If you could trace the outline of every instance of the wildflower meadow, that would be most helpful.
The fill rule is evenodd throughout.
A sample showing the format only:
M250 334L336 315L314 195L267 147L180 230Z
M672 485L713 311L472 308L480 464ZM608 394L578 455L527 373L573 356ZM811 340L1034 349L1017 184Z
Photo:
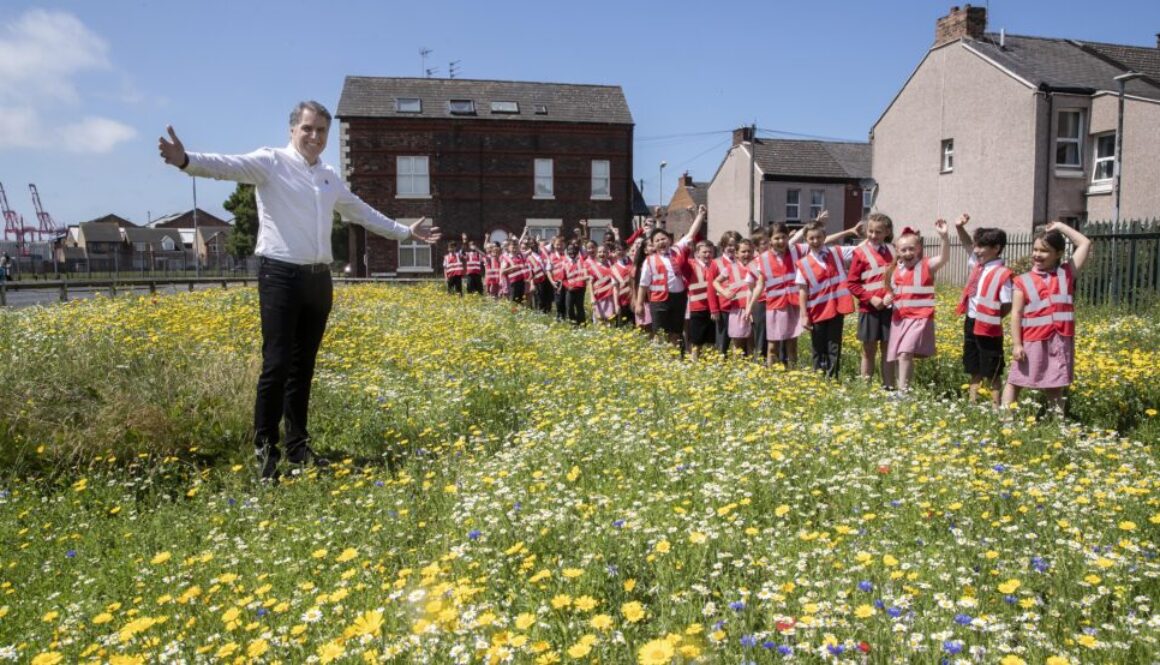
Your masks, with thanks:
M1006 414L966 404L958 355L961 327L953 317L954 294L941 294L937 357L919 364L914 393L902 400L857 380L853 321L848 321L844 377L838 382L707 353L696 366L633 330L563 325L511 304L444 296L436 286L340 286L316 377L310 418L315 447L341 461L270 485L257 482L247 433L260 360L257 297L253 289L97 300L0 313L0 662L49 663L710 663L850 662L1149 663L1160 660L1160 446L1160 314L1078 310L1077 377L1066 418L1043 413L1033 394Z

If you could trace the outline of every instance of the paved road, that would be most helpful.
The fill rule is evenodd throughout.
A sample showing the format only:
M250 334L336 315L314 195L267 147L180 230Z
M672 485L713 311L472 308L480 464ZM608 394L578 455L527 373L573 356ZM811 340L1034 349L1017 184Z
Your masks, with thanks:
M8 308L19 308L36 305L51 305L60 303L60 292L58 288L46 288L15 291L7 291L6 296ZM110 294L109 289L105 288L98 289L70 287L68 291L69 300L91 299L99 293L107 298ZM180 292L188 292L189 286L185 284L158 284L156 294L172 294ZM149 293L147 285L132 289L118 286L117 293L118 297L129 295L144 295ZM220 283L206 283L194 285L195 290L216 289L222 288ZM229 288L242 288L242 283L230 283Z

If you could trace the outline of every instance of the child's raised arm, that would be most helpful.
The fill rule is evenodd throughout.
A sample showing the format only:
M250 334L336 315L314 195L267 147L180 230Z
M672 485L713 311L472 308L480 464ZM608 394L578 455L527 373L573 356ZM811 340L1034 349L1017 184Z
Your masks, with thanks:
M861 237L863 233L864 223L860 221L853 227L827 236L824 242L828 245L838 242L848 237ZM828 217L828 211L824 211L818 216L817 221L825 221Z
M703 204L698 207L694 221L684 236L679 240L677 244L689 244L696 236L704 222L707 215L707 207Z
M1077 230L1059 221L1053 221L1045 226L1045 231L1058 231L1068 238L1073 244L1074 248L1071 260L1076 270L1080 270L1087 260L1091 250L1092 244L1091 240Z
M966 229L966 226L970 219L969 214L963 213L955 225L957 235L964 249L968 255L973 255L973 239Z
M940 238L940 254L929 259L929 268L932 275L945 266L949 259L950 243L947 221L940 219L935 222L935 228Z

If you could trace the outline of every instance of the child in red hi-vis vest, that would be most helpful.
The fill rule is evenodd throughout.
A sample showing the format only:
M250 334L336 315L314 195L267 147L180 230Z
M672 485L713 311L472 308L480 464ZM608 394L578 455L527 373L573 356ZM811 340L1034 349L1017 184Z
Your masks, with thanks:
M484 291L483 286L483 274L484 254L480 252L474 241L469 241L465 233L461 247L465 271L466 285L466 291L469 295L473 293L482 295Z
M1004 265L1002 255L1007 243L1006 231L996 228L977 228L972 237L965 228L971 217L964 213L956 223L956 231L961 242L969 254L968 267L969 274L957 310L958 315L965 315L962 358L963 369L969 376L969 402L975 403L981 385L985 380L990 387L992 404L997 409L1000 403L1002 375L1005 365L1002 318L1010 312L1012 299L1012 274Z
M709 272L707 276L710 284L714 283L719 275L726 272L734 260L737 242L742 238L741 234L735 231L725 231L719 240L717 257L711 261ZM722 311L722 304L718 299L716 289L710 287L709 294L709 302L711 314L715 322L715 348L724 355L728 351L730 340L728 333L728 315Z
M586 267L590 277L590 288L589 292L594 322L611 325L617 317L618 310L617 297L617 289L618 285L606 246L600 244L595 250L594 256L590 257L586 260Z
M647 300L641 301L639 285L639 277L645 263L649 261L653 252L651 240L645 235L641 235L634 242L632 253L634 269L633 307L634 319L637 328L648 335L650 339L654 336L650 309L647 305Z
M751 286L748 282L750 275L749 265L753 257L754 244L749 239L742 239L737 244L734 261L722 272L718 273L712 284L717 294L717 298L722 315L727 317L727 333L733 345L739 347L744 355L748 356L750 352L751 317L751 308L749 300Z
M498 243L489 243L487 246L487 257L484 262L485 266L485 271L484 283L487 294L496 299L502 298L504 290L504 282L502 270L501 250Z
M567 258L565 250L566 243L563 236L557 235L551 240L551 249L545 253L547 264L548 274L554 290L553 296L557 321L563 321L567 318L566 303L566 290L564 285L565 273L565 267Z
M618 241L615 246L612 265L613 273L617 283L617 304L618 314L616 320L617 327L630 326L633 320L632 294L635 288L633 279L634 267L627 253L625 243Z
M803 234L800 228L791 238L787 224L778 222L771 226L770 248L755 259L751 275L752 295L763 293L766 301L765 311L767 348L755 350L766 354L766 364L772 366L775 361L780 361L786 369L797 366L797 339L804 330L801 323L798 288L795 282L797 274L797 263L809 250L807 245L798 242Z
M463 277L465 273L465 261L460 251L460 246L457 240L450 240L447 244L447 250L443 259L443 268L448 294L455 293L462 297L464 292L463 287Z
M580 256L580 245L578 241L573 241L567 246L564 264L564 283L566 303L568 318L574 325L581 325L585 323L586 315L584 309L584 304L586 289L589 278L585 259Z
M518 241L514 239L509 239L506 244L506 249L501 258L501 270L508 286L509 298L516 303L523 303L526 296L531 277L531 272L526 259L520 250Z
M692 238L700 231L707 215L707 208L702 204L689 230L674 246L671 233L664 229L654 229L650 235L653 245L653 253L642 266L638 296L638 310L647 299L651 313L654 332L664 332L669 342L680 347L683 353L684 348L682 343L687 302L687 264L690 259Z
M1012 365L1003 394L1003 405L1008 406L1016 402L1021 388L1043 389L1051 408L1063 415L1064 391L1074 380L1074 300L1076 275L1086 262L1091 248L1091 240L1078 231L1058 221L1052 221L1035 235L1032 251L1032 269L1014 280L1012 316L1010 325L1012 338ZM1071 261L1063 261L1067 239L1074 245Z
M709 294L713 289L708 278L713 254L712 245L707 241L697 243L693 260L688 263L688 267L687 342L689 347L691 360L695 361L699 358L700 350L704 345L713 344L715 337L715 323L710 307Z
M530 306L546 314L550 313L554 297L553 289L548 276L548 264L539 248L535 238L525 237L520 243L522 252L531 277Z
M747 267L749 272L749 281L746 287L748 294L749 309L751 313L747 318L751 326L751 349L753 358L759 361L763 359L767 345L766 316L766 298L764 292L752 293L753 281L760 267L756 263L757 257L768 250L770 245L769 234L764 230L757 230L750 234L750 239L753 243L753 259Z
M798 273L795 279L799 289L800 316L803 327L811 332L813 368L831 378L837 378L840 368L843 323L845 315L854 312L854 301L846 286L846 268L856 248L848 246L828 246L824 219L816 219L805 226L806 238L810 251L798 261Z
M949 239L947 222L941 219L936 221L935 228L940 238L940 253L933 257L924 257L922 237L910 227L904 228L896 242L898 261L887 270L888 292L884 299L885 307L892 308L893 314L886 360L897 364L899 391L908 392L913 375L915 358L933 356L935 352L935 275L949 260Z
M894 387L894 364L886 359L893 317L890 307L885 304L887 294L886 269L896 261L890 245L893 240L893 223L890 217L880 212L874 212L868 216L865 226L866 239L858 245L851 260L847 278L847 288L858 304L859 317L857 339L862 343L860 375L867 382L873 379L876 356L881 355L881 377L884 387L890 389Z

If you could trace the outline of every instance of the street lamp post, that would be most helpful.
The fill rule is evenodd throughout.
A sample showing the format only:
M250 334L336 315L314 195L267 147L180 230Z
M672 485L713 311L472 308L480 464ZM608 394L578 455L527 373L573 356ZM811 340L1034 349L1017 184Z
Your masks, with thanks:
M658 192L658 207L664 205L663 200L663 172L667 165L667 161L662 160L659 165Z

